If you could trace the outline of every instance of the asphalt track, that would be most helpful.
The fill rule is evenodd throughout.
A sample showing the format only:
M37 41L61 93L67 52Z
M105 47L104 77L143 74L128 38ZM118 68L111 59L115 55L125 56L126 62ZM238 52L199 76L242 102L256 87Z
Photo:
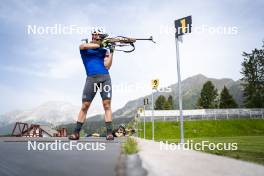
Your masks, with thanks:
M28 151L28 142L29 138L19 138L16 137L12 138L0 138L0 176L61 176L59 175L68 176L112 176L116 175L115 169L117 164L121 149L120 146L124 139L120 138L113 141L106 141L105 138L83 138L78 142L85 143L95 144L96 142L101 143L105 143L105 150L79 150L79 151L75 148L69 151L61 150L38 150L34 151L32 150ZM40 138L36 139L29 139L32 141L37 141L37 143L51 143L57 140L62 142L60 143L65 143L70 142L65 138Z

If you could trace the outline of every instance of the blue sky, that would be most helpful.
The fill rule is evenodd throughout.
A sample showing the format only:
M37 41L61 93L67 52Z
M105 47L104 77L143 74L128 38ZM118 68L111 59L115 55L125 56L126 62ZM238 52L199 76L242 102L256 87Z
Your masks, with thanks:
M112 82L116 85L138 85L149 87L151 78L159 78L162 85L169 85L177 81L176 68L174 36L173 32L167 32L162 29L168 27L173 29L173 20L192 14L193 20L193 27L206 26L214 28L220 27L224 28L237 27L236 35L196 32L184 37L184 41L180 48L182 75L183 79L200 73L210 77L221 78L226 77L236 80L240 78L241 63L243 59L241 55L242 51L250 52L253 48L262 46L264 26L264 1L253 1L245 0L235 1L169 1L155 1L145 0L123 1L119 0L111 1L102 0L92 1L36 1L3 0L0 4L0 20L1 24L0 33L0 98L0 114L17 109L27 109L41 104L47 101L59 100L70 102L77 105L81 105L81 94L86 76L79 53L78 46L82 38L88 37L90 33L81 35L76 34L68 35L27 35L27 25L52 26L56 24L86 26L103 26L110 35L122 35L136 37L148 37L152 35L158 43L154 45L149 42L137 42L135 52L129 54L116 52L111 70ZM138 91L121 92L113 91L113 110L121 107L129 100L142 96L151 92L150 88ZM100 98L98 94L90 110L90 115L102 111Z

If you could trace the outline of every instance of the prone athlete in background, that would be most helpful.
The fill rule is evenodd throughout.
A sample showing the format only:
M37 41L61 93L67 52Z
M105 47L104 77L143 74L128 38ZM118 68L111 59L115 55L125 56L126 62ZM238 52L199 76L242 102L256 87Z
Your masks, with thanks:
M118 128L113 130L113 135L116 137L122 137L126 135L126 130L124 125L122 123Z

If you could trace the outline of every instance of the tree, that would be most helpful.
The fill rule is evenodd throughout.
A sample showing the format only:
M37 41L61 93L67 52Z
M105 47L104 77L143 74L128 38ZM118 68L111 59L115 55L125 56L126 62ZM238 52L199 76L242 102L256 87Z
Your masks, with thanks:
M155 110L163 110L164 109L164 105L166 101L166 100L165 96L161 95L160 95L155 102Z
M167 101L169 103L171 108L169 109L173 109L173 104L174 106L173 102L173 98L170 94Z
M237 108L238 106L234 99L233 100L232 94L231 96L227 88L226 89L225 85L220 94L220 100L219 107L222 108Z
M166 97L162 95L160 95L155 102L155 110L171 110L173 108L172 105L172 96L169 96L167 100Z
M165 110L171 110L172 108L172 106L169 101L165 101L163 108Z
M197 103L198 107L205 108L205 109L210 108L217 108L217 99L218 93L217 93L218 91L217 90L211 81L207 81L203 86L203 87L200 94L200 98L199 98Z
M245 97L244 103L246 107L251 108L263 108L264 106L264 41L263 44L262 49L255 49L250 53L243 52L242 56L244 57L244 61L242 63L242 70L241 72L243 76L241 80L243 81L242 85L244 89L244 99Z

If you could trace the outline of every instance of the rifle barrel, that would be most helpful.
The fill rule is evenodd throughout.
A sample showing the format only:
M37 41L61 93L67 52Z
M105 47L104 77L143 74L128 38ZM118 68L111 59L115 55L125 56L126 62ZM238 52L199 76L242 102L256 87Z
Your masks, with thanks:
M157 43L153 40L153 37L151 36L148 38L137 38L134 40L149 40L153 42L153 43Z
M147 38L135 38L135 40L151 40L153 39Z

